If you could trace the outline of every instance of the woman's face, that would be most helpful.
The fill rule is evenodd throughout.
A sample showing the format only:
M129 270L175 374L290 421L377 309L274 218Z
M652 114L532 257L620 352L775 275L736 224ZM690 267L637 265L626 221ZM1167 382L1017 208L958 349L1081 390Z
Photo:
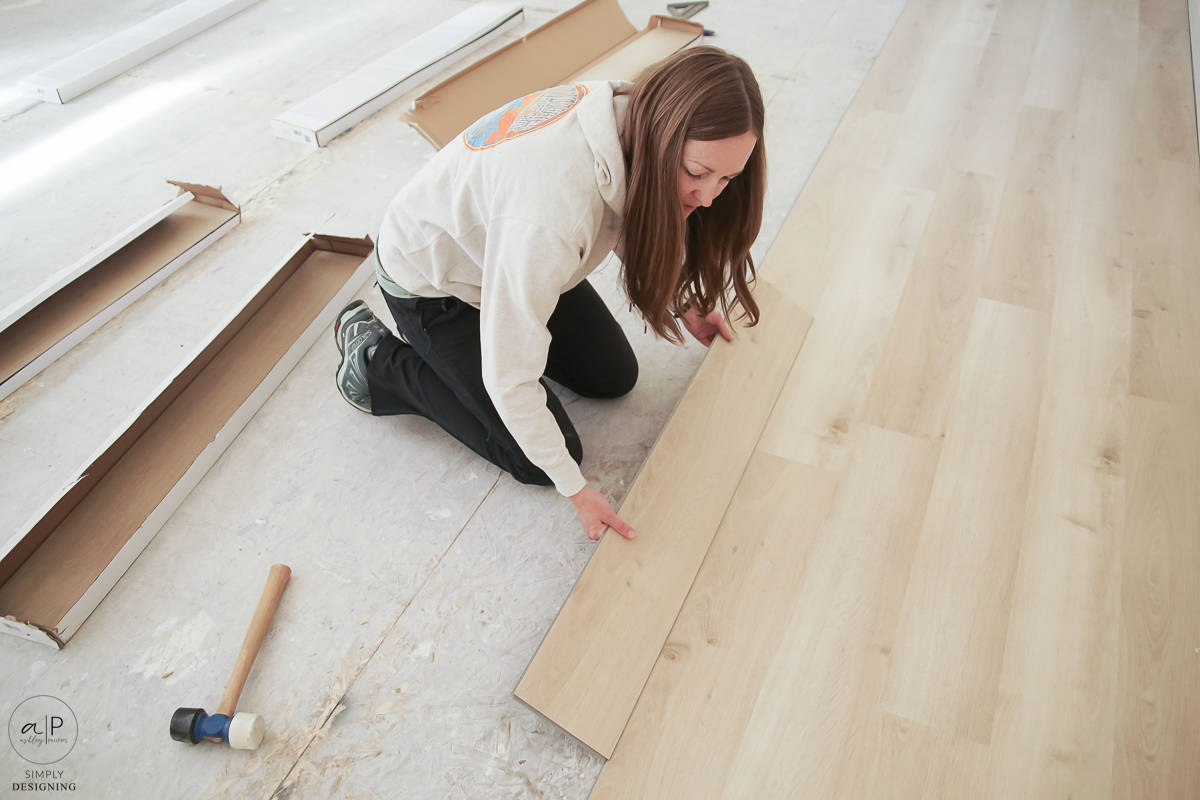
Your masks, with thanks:
M690 139L685 140L679 173L680 191L680 201L685 218L698 206L708 207L730 181L742 172L757 142L757 138L752 130L738 136L709 141Z

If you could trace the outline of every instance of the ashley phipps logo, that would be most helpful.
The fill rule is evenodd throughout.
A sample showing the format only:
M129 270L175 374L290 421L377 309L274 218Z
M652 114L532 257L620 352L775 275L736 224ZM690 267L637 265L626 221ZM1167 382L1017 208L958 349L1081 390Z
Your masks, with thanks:
M35 764L44 765L56 763L66 757L73 748L78 737L78 722L72 710L64 701L49 695L37 695L26 700L17 706L10 717L8 729L9 739L15 751L25 760Z
M20 757L33 764L47 765L59 762L71 752L78 738L78 722L72 710L64 701L49 695L37 695L20 703L10 716L8 730L10 744ZM11 783L12 792L77 791L75 780L66 779L65 770L32 770L26 769L22 780Z

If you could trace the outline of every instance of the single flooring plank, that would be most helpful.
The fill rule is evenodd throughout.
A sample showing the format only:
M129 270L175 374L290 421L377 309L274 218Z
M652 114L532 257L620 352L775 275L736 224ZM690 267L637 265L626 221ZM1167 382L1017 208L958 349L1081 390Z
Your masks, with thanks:
M1192 69L1192 58L1187 4L1181 0L1140 0L1138 44L1139 64L1137 76L1134 116L1137 126L1135 150L1139 157L1165 159L1193 168L1197 161L1196 111Z
M1194 797L1200 784L1200 718L1197 713L1197 677L1200 666L1200 486L1200 404L1171 405L1135 397L1130 400L1127 460L1125 465L1127 514L1120 546L1121 566L1119 668L1114 749L1113 795L1117 797Z
M1071 178L1071 153L1074 124L1073 113L1026 107L1021 111L1017 146L1007 173L1004 192L987 262L983 297L1038 310L1048 310L1052 302L1056 271L1067 256L1066 197Z
M991 795L986 784L987 746L944 730L931 727L885 712L874 712L867 722L862 757L853 762L843 762L838 790L828 797L837 799L864 798L880 800L1005 800Z
M1106 0L1102 2L1087 3L1084 10L1084 52L1082 73L1085 78L1099 79L1132 87L1136 82L1139 48L1138 40L1139 0Z
M976 310L919 547L910 573L883 708L902 718L943 729L985 745L989 742L996 707L1003 645L1008 633L1012 584L1018 554L1040 403L1045 337L1043 314L981 299Z
M1085 10L1095 0L1047 0L1046 12L1042 22L1038 44L1024 95L1024 103L1034 107L1071 111L1076 107L1082 74L1085 47L1084 38L1085 30L1080 23L1085 17Z
M1200 275L1195 269L1196 255L1200 250L1200 180L1195 169L1188 170L1167 159L1152 159L1130 167L1132 188L1124 210L1133 226L1132 236L1124 243L1133 271L1131 370L1132 393L1140 397L1167 402L1200 402Z
M722 519L787 374L811 324L811 318L762 279L754 290L762 315L758 327L737 329L735 343L716 342L644 465L619 512L639 536L630 542L610 531L597 548L515 690L516 696L605 757L612 753Z
M1129 90L1109 82L1084 78L1076 123L1072 173L1067 202L1069 254L1057 271L1047 361L1047 381L1079 395L1080 399L1122 397L1129 393L1132 326L1131 308L1134 271L1128 220L1123 218L1128 183L1123 164L1130 127L1124 104Z

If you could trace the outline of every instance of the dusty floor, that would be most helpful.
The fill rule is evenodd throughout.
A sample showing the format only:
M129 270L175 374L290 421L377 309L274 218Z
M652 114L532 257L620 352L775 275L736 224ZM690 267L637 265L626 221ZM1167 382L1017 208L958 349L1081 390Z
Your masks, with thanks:
M552 490L521 486L419 418L370 418L349 407L332 388L336 354L331 337L323 334L62 652L6 636L0 643L0 710L6 720L23 698L46 693L65 699L79 720L79 743L56 768L81 797L587 797L602 759L511 697L513 687L592 550L569 505ZM307 231L372 236L390 196L434 151L399 118L400 100L317 152L274 137L268 127L272 116L464 8L466 3L360 2L349 4L266 0L61 107L24 98L16 88L20 77L174 4L175 0L99 4L70 0L6 0L0 6L0 306L15 299L174 195L167 178L222 186L244 208L242 225L0 404L0 532L8 536L80 469L112 432ZM755 252L761 259L903 6L903 0L718 1L696 18L718 33L709 41L748 58L767 98L770 185L766 221ZM705 352L695 341L682 349L649 337L622 302L612 263L592 277L630 336L642 365L636 391L616 402L563 397L584 440L586 476L618 504ZM166 734L171 710L180 705L215 707L270 563L288 562L295 573L240 705L268 716L268 738L256 754L174 743ZM0 744L0 784L6 791L34 767ZM527 9L521 35L572 4L558 0ZM626 0L621 5L638 28L663 4ZM360 295L383 312L379 291L367 282Z

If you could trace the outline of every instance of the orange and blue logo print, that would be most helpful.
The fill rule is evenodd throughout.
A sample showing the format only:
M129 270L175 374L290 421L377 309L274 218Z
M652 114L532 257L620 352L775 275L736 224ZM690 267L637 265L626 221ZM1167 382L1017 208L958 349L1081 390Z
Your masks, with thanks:
M561 119L578 104L588 91L584 85L561 86L527 95L491 112L476 122L462 134L464 144L471 150L484 150L546 127Z

